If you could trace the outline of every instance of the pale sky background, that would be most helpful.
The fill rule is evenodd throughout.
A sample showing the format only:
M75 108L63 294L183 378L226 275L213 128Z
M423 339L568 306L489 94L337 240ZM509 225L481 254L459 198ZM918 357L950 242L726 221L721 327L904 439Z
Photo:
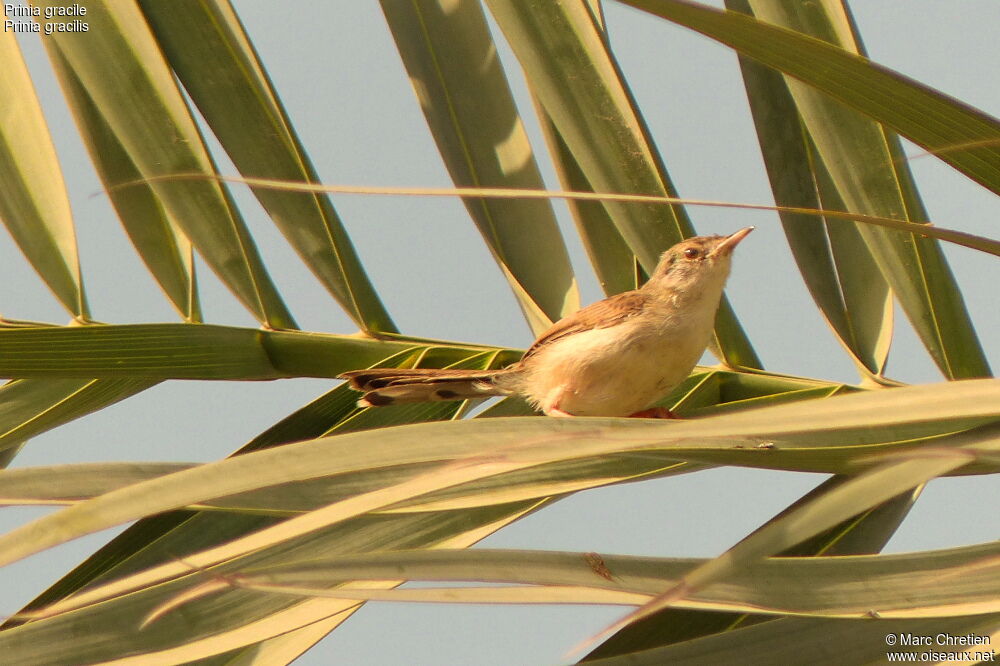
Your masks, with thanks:
M443 187L450 185L376 2L235 0L235 5L324 183ZM606 16L613 45L682 197L768 204L771 200L734 53L707 39L609 1ZM531 344L531 333L462 205L456 200L339 196L333 200L377 288L400 329L413 335L519 347ZM718 470L577 494L484 540L491 547L558 549L666 556L716 556L826 477L739 469ZM208 461L223 457L284 416L335 385L318 379L251 383L171 382L32 440L12 467L87 461L128 460ZM297 664L558 664L566 649L626 612L620 608L447 606L378 604L363 609ZM768 370L854 383L857 375L807 296L774 215L732 210L690 208L695 225L701 233L728 233L752 223L758 229L738 250L727 293ZM1000 114L996 36L1000 6L995 0L862 0L852 5L871 58L993 114ZM76 221L85 280L94 319L115 323L177 320L123 234L64 106L36 36L21 38L62 163ZM995 476L933 481L888 547L893 553L991 541L1000 534L1000 492ZM303 329L351 334L356 329L293 254L250 194L234 191L275 279ZM994 237L1000 210L996 197L930 156L911 162L930 216L938 225ZM1000 315L994 288L1000 275L996 258L944 244L994 371L1000 367ZM67 318L4 232L0 236L0 312L11 317L64 323ZM0 616L14 612L109 538L101 533L12 566L4 572ZM888 374L909 383L940 381L940 376L900 314ZM206 269L200 274L206 322L249 326L255 323ZM498 43L548 186L558 188L514 59L499 37ZM563 204L555 203L587 304L602 297ZM5 531L44 512L37 509L0 510L0 528ZM224 173L236 173L223 154L216 152Z

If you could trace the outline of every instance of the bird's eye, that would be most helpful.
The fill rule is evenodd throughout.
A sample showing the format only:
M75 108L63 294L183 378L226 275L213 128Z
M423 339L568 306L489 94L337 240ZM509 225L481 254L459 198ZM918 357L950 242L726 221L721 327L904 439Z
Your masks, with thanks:
M684 251L684 256L688 259L697 259L700 255L700 250L693 248L689 248Z

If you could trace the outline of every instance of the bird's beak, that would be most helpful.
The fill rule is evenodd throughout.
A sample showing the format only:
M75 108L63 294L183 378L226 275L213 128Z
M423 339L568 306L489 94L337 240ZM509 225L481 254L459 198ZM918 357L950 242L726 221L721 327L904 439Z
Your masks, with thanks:
M713 255L730 254L739 242L755 229L751 226L742 229L725 238L723 242L718 245L712 253Z

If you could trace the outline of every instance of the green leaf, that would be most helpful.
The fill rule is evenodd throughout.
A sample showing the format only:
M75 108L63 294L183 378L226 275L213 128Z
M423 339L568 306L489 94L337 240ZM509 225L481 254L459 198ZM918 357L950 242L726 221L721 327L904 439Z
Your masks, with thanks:
M142 519L114 539L35 599L26 609L34 609L64 598L84 586L100 579L111 570L121 575L187 552L215 545L235 534L242 534L273 522L273 518L261 515L243 516L222 516L190 511L177 511ZM341 385L290 415L256 437L233 455L322 436L356 410L356 397ZM412 361L418 350L407 350L379 364L391 365ZM65 476L59 486L74 483L74 474L89 472L63 468ZM7 477L4 486L10 488L18 477ZM35 470L23 470L21 474L30 479ZM281 514L273 502L269 514ZM103 492L114 489L108 483Z
M922 222L928 219L915 190L896 137L874 122L812 87L790 78L788 86L799 112L836 189L848 210L865 214ZM859 230L875 259L928 350L945 376L952 379L990 375L990 370L952 274L936 241L916 234L906 235L863 224ZM838 44L848 51L857 49L839 4L829 12L812 10L814 6L791 6L781 0L751 0L751 5L760 17Z
M622 626L667 607L712 583L722 580L759 558L774 554L792 546L861 512L890 499L895 495L963 466L978 455L1000 452L1000 427L992 425L939 440L941 449L907 456L889 457L884 464L846 481L780 516L717 558L709 561L688 573L672 588L615 625Z
M49 327L0 329L0 376L23 378L27 377L169 379L274 379L286 377L334 377L347 370L366 367L394 353L419 347L408 343L377 340L366 337L271 331L199 324L137 324L133 325L92 325L81 327Z
M141 8L167 60L237 168L246 176L312 183L320 182L256 53L230 3L225 0L206 2L189 0L182 2L140 2ZM397 331L378 297L341 222L328 198L314 193L299 193L254 187L252 191L309 268L364 331Z
M764 559L736 572L722 584L709 585L680 603L691 607L777 615L799 614L866 619L877 613L880 618L951 617L1000 611L1000 577L995 576L1000 546L991 543L967 547L907 554L828 557L789 557ZM239 583L254 590L295 594L283 588L311 588L315 595L345 598L414 601L472 601L461 596L463 590L477 595L502 592L511 588L481 587L380 591L360 589L328 589L343 579L360 582L397 578L415 581L486 582L537 586L516 588L518 603L590 603L586 595L597 590L645 596L655 594L707 560L702 559L634 557L589 553L476 549L460 551L453 550L382 552L322 558L249 570L240 576ZM549 588L557 587L558 600L549 596ZM624 598L607 602L635 603Z
M184 555L184 564L174 561L76 595L52 608L51 612L81 606L78 612L40 620L0 633L0 646L27 655L38 655L42 639L71 633L94 637L78 649L87 654L114 654L132 644L117 637L115 646L102 641L94 626L143 616L165 600L206 580L188 573L239 556L220 572L235 572L248 565L283 561L291 553L310 560L309 552L328 552L331 543L358 553L355 539L365 539L374 525L384 525L393 538L406 537L418 524L447 530L442 517L467 526L470 518L492 511L488 506L465 512L363 515L364 511L439 488L560 459L570 460L624 449L643 450L644 458L674 439L680 446L665 450L668 458L684 458L690 450L718 448L718 438L737 437L742 446L747 434L788 437L782 447L854 445L861 457L870 450L865 441L897 441L905 449L917 434L946 431L960 422L1000 412L1000 399L995 379L871 392L803 405L795 404L675 424L609 419L485 419L438 424L424 424L353 433L258 451L147 482L66 509L0 539L4 553L37 546L39 539L63 539L85 525L124 518L123 510L137 515L187 503L199 495L238 492L239 487L264 486L341 471L450 460L485 454L484 462L443 466L438 473L420 474L393 487L367 493L275 525L265 518L260 531L197 554L198 541L164 542L161 547ZM210 596L194 615L186 614L183 628L168 616L145 637L147 651L176 643L181 635L205 637L171 655L208 655L276 635L330 615L330 600L295 601L233 590L224 596L232 600L254 600L255 610L241 602L238 614L219 620L218 607ZM495 506L494 520L506 521L538 503ZM226 536L220 531L197 530L190 532L215 541ZM776 451L736 449L757 458ZM252 541L254 556L239 557ZM253 638L237 629L250 623ZM572 436L574 447L565 447L565 436ZM391 523L398 518L418 523ZM100 598L113 600L89 606ZM398 540L393 548L408 547ZM308 543L316 550L301 550Z
M662 450L668 459L812 470L817 456L831 465L831 471L851 471L878 464L872 452L908 451L928 444L914 441L915 437L943 434L1000 415L1000 380L970 380L939 385L903 388L779 406L673 424L654 423L638 419L577 418L573 419L528 418L482 419L443 423L426 423L361 432L258 451L131 486L62 510L0 536L0 563L11 562L63 541L153 513L258 488L339 473L411 463L461 462L418 473L401 483L372 491L303 515L216 550L212 558L239 556L249 544L277 543L365 513L380 510L432 492L544 464L620 452ZM947 455L945 464L932 458L895 463L905 470L915 469L921 474L940 465L944 471L970 463L970 455ZM875 500L841 517L840 521L879 502ZM573 437L574 447L565 447L565 438ZM806 466L788 462L804 457ZM903 474L905 482L918 476Z
M18 102L6 104L4 113L0 114L0 192L0 218L28 260L63 306L76 318L86 320L89 316L83 288L70 205L56 154L29 74L20 52L14 32L4 30L0 37L0 98Z
M301 600L240 590L231 596L208 598L205 604L192 604L184 618L169 617L140 630L140 621L172 595L206 580L197 573L175 582L126 595L64 615L32 621L0 631L0 650L10 663L75 665L124 658L171 663L185 663L249 646L252 655L263 640L288 636L290 632L318 624L327 632L353 613L359 603L325 599ZM288 549L270 553L257 560L265 566L271 556L285 562L290 557L310 559L323 554L361 552L369 550L432 547L464 548L503 526L535 506L497 506L471 513L454 513L441 516L368 516L325 532L320 538L301 540ZM227 537L223 532L192 522L185 538L200 541ZM280 641L269 649L303 650L319 637L307 631L283 645ZM167 539L157 548L183 556L190 544ZM389 580L387 586L402 582Z
M174 378L215 378L236 377L264 379L282 377L271 364L260 342L261 332L255 330L187 324L141 324L120 326L52 327L0 331L0 356L5 362L0 374L13 377L121 377L155 379Z
M460 187L503 187L523 189L544 189L544 185L478 0L415 3L404 0L381 0L381 6L426 119L454 183ZM463 201L510 284L535 335L543 333L552 323L580 308L578 290L550 201L541 200L468 198Z
M194 463L83 463L77 464L24 468L0 471L0 504L14 505L27 504L67 504L86 499L132 484L194 467Z
M675 196L674 189L611 54L605 36L586 2L527 4L505 0L488 0L487 4L521 63L531 90L572 153L588 182L600 192ZM651 274L662 252L680 240L695 233L680 207L608 201L603 205L647 274ZM760 367L760 363L733 314L727 299L723 299L716 321L717 346L724 361L732 367Z
M649 277L642 270L634 254L615 225L603 203L596 201L569 199L565 202L573 217L579 234L603 291L607 296L638 288ZM582 169L548 114L533 96L543 134L550 148L550 156L564 190L579 192L595 192ZM588 0L588 5L594 21L601 31L606 32L602 6L600 0Z
M151 185L140 182L142 175L96 105L59 51L53 49L50 53L54 69L82 128L82 137L107 193L118 214L120 221L150 272L159 284L175 309L190 323L202 320L196 286L193 247L176 221L168 214ZM115 188L116 183L136 182L128 188Z
M202 506L249 512L245 515L179 511L144 519L121 534L33 601L26 609L36 609L61 599L85 586L138 571L216 545L274 523L273 517L301 512L344 497L346 492L357 492L357 484L345 483L342 475L335 480L274 487ZM460 407L457 403L437 403L407 406L409 410L379 409L358 410L355 406L357 394L342 384L284 419L255 438L233 455L246 453L336 432L345 432L395 423L407 412L411 418L448 418L454 416ZM440 348L436 349L409 349L377 363L381 366L408 365L418 362L465 367L484 367L495 359L495 352L475 354L457 349ZM107 492L124 484L105 481L107 475L92 466L69 466L61 470L59 488L77 488L93 491L102 482ZM12 492L39 476L42 471L22 470L17 474L0 477L0 484ZM125 474L147 474L150 478L161 475L165 468L117 469L117 480ZM406 530L387 529L380 538L410 539ZM460 544L462 536L460 532L451 543ZM415 517L412 522L423 522L423 517ZM239 620L239 613L233 608L233 616ZM46 490L40 489L35 496L43 495ZM458 522L465 530L469 523ZM340 541L334 550L345 545ZM383 545L393 542L375 541Z
M763 63L809 84L896 131L994 192L1000 194L1000 124L995 118L894 71L820 40L759 21L734 12L727 12L685 0L621 0L626 4L685 26L718 40Z
M268 276L253 241L227 191L213 179L162 180L174 174L213 174L217 173L195 123L141 13L134 4L90 4L86 15L89 32L55 32L42 43L70 67L92 102L101 112L134 166L150 184L169 216L177 222L210 266L252 314L272 328L295 328L294 322ZM48 0L39 4L44 8L62 5ZM79 117L84 112L73 110Z
M34 601L27 609L37 608L56 601L88 584L92 586L216 545L274 523L274 518L257 515L232 516L209 512L175 512L139 521ZM250 634L238 630L250 616L262 613L258 596L236 600L224 616L211 612L211 621L138 644L145 651L159 640L173 645L195 632L216 636L212 641L196 641L186 653L211 654L274 637L250 649L256 654L298 654L349 616L357 606L334 601L295 605L288 614L280 611L289 604L287 600L265 600L271 615ZM435 546L464 547L522 514L524 507L489 508L429 522L424 515L367 518L354 522L320 540L292 546L296 556L371 548ZM354 404L357 396L342 385L270 428L241 449L240 453L266 448L330 432L361 428ZM384 367L420 359L443 366L448 358L460 358L460 350L439 349L426 351L408 350L378 363ZM109 608L127 623L136 619L135 602L148 609L160 602L162 591L151 590L149 595L130 595ZM70 624L77 629L107 622L107 604L94 615L78 614ZM97 649L116 656L122 651L121 643L98 639L83 649ZM458 365L483 367L495 354L478 354L474 360L459 361ZM438 402L429 406L416 406L454 414L458 405ZM57 636L67 630L57 620L55 626L34 628ZM321 499L307 488L300 496L312 498L313 505L303 504L303 508L313 508ZM389 416L385 410L368 409L360 414L372 414L375 420ZM279 548L268 556L282 562L288 556ZM238 628L218 637L220 627ZM336 492L340 485L338 478L330 488Z
M586 662L678 643L712 634L717 634L764 622L774 622L775 618L751 613L723 612L670 607L628 624L595 648L580 661ZM782 551L781 556L817 556L874 554L879 552L886 544L916 500L919 492L908 492L849 519L791 548ZM762 529L788 512L846 482L850 477L837 475L822 483L758 529ZM813 589L819 589L823 585L813 582Z
M840 341L851 354L863 376L880 376L884 370L892 333L892 302L888 285L879 273L874 259L859 235L858 225L841 220L830 221L802 214L780 211L779 215L795 260L814 300ZM783 77L773 70L741 55L740 64L766 168L776 202L780 206L816 209L846 209L829 178L825 167L818 157ZM727 0L727 8L750 14L748 0Z
M568 199L566 203L573 216L577 229L602 289L607 296L638 288L644 280L637 280L637 262L634 254L614 223L603 202ZM583 192L595 191L575 158L544 109L539 109L540 121L548 143L551 147L553 162L563 187L566 191Z

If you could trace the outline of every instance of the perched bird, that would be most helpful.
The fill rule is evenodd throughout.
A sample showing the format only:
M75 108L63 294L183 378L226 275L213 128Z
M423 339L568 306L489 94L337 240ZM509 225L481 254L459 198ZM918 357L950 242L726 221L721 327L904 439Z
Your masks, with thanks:
M413 369L388 368L350 371L341 375L356 390L365 392L358 406L375 406L517 394L548 416L629 416L670 417L666 409L648 409L688 376L708 344L736 245L754 229L749 226L728 236L695 237L682 241L664 252L648 281L641 288L608 297L558 321L535 341L519 361L501 370Z

